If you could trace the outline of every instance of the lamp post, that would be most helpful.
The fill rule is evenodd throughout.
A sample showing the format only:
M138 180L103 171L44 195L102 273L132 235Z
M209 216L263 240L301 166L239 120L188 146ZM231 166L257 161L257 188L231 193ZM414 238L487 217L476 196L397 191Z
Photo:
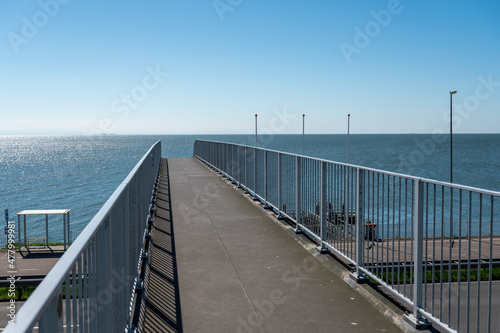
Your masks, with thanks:
M305 114L303 114L303 125L302 146L302 155L306 154L305 153L304 144L305 139L304 141L305 131Z
M458 91L450 91L450 183L454 182L453 181L453 150L452 131L452 96Z
M257 147L257 119L258 115L256 113L255 115L255 147Z
M348 121L347 138L347 163L349 163L349 142L350 126L350 114L348 114Z

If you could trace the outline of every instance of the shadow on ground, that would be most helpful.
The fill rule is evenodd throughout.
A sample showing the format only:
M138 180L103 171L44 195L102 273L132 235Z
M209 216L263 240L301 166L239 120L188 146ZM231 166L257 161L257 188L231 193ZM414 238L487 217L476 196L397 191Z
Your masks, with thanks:
M154 226L151 231L152 240L150 265L147 267L144 286L146 295L142 300L139 323L139 328L138 332L182 332L181 312L178 281L177 268L175 256L174 229L171 211L170 188L168 172L168 165L166 159L162 159L160 177L157 193L156 208Z

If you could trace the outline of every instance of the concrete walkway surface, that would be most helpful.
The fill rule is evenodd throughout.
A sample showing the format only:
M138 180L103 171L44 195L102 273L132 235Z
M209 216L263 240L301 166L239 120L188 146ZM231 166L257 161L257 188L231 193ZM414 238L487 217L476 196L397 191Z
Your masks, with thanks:
M172 211L181 308L182 312L182 331L187 332L401 332L398 328L364 298L316 259L284 230L247 199L233 186L223 181L214 173L194 159L168 159Z

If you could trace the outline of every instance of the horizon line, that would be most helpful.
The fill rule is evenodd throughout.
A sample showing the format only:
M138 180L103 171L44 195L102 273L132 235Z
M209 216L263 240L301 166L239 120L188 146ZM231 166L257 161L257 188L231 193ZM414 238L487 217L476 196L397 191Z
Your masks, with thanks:
M179 134L181 133L171 134L165 133L161 134L157 133L153 134L125 134L105 133L100 134L0 134L0 137L13 137L17 136L21 137L38 136L56 136L63 137L67 136L94 137L121 136L194 136L198 135L209 136L250 136L254 137L256 133L187 133ZM431 133L411 132L394 132L392 133L349 133L349 135L449 135L448 132ZM473 135L496 134L500 134L500 132L459 132L452 135ZM295 135L302 136L302 133L290 133L262 134L259 133L258 136L263 136L274 135L278 136L285 135ZM303 135L347 135L347 133L306 133Z

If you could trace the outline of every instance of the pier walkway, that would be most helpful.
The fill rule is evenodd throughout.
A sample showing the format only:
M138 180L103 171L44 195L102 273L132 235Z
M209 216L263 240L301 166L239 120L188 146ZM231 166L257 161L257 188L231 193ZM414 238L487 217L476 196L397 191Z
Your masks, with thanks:
M16 321L6 327L5 332L52 332L76 329L87 332L123 332L124 325L128 332L375 332L413 331L432 323L431 331L462 332L497 332L500 286L498 279L500 219L500 193L492 191L248 146L196 140L193 159L162 159L160 140L153 145L118 187L61 258L44 257L37 253L17 257L15 286L41 278L50 265L55 265L20 309L9 307L9 318ZM364 284L357 279L365 276L376 282ZM356 221L339 213L345 209ZM0 275L13 288L4 271ZM37 267L30 265L36 257ZM295 234L295 227L304 233Z
M401 331L362 296L350 287L339 277L328 269L278 224L268 217L258 205L254 204L237 189L194 159L168 159L168 165L163 159L157 202L157 219L152 235L154 249L158 243L158 234L165 236L174 235L175 247L152 253L151 272L165 270L165 264L177 271L158 275L160 280L149 279L150 299L163 299L144 320L144 331L152 331L160 317L165 322L170 322L172 331L196 332L397 332ZM166 298L175 297L175 288L154 288L158 283L178 284L180 299L175 299L176 305L170 304ZM174 252L177 266L170 258Z

